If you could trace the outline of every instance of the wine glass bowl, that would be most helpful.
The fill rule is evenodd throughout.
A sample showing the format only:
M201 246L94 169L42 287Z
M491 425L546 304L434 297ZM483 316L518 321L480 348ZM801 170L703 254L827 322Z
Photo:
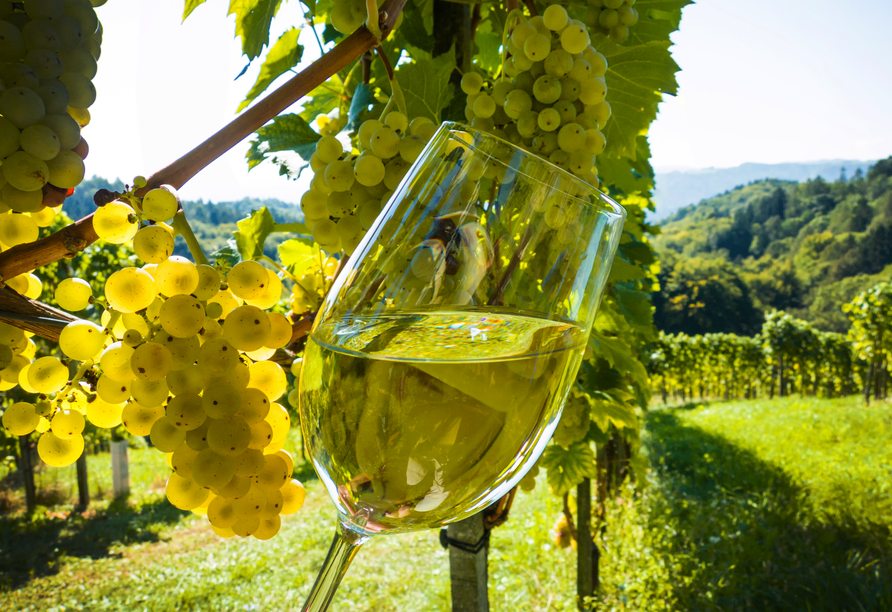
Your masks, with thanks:
M360 543L369 535L437 527L479 512L516 485L542 453L552 433L579 366L626 216L620 207L589 184L542 159L493 136L456 124L443 124L409 171L338 277L318 315L307 343L300 381L301 424L307 451L341 518L341 533ZM337 536L330 557L340 545Z

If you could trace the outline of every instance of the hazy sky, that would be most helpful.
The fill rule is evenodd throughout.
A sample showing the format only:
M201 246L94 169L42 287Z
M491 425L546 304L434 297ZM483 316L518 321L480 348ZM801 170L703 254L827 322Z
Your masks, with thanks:
M892 0L848 0L844 3L821 0L706 0L685 8L681 31L675 34L674 56L681 67L679 97L668 97L650 134L654 164L658 169L728 167L747 162L769 163L826 159L873 159L892 155L892 66L892 42L886 30L892 19ZM202 4L182 26L182 0L149 3L112 0L97 11L106 29L97 79L98 100L91 109L94 121L83 131L92 149L87 161L88 173L128 181L136 174L151 174L193 148L234 117L234 111L255 80L260 64L235 81L246 63L226 12L227 4L216 0ZM243 157L249 146L244 142L190 181L181 191L186 198L217 201L266 196L297 202L304 187L277 175L276 169L264 164L249 173ZM298 2L285 1L273 40L289 25L302 23ZM302 37L309 58L315 46L311 36Z

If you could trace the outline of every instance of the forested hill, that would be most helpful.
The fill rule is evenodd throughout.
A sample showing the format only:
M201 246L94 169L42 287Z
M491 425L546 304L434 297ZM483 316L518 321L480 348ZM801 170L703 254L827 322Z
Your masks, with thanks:
M657 211L649 216L651 223L668 217L684 207L694 205L702 200L723 192L735 186L747 184L755 181L769 178L801 182L821 176L833 180L842 175L853 176L856 171L866 172L875 161L829 160L813 162L770 164L747 163L731 168L709 168L705 169L663 172L657 169L654 199L657 204Z
M755 333L760 327L763 313L773 308L783 309L826 330L845 331L849 323L839 307L879 280L892 278L892 156L873 165L866 173L856 172L850 179L827 182L822 177L802 182L763 180L743 186L679 211L661 225L662 234L654 240L661 259L660 290L654 297L656 322L659 328L670 333L682 331L691 334L713 332Z
M266 199L260 200L246 198L238 201L214 203L199 201L184 201L183 205L187 216L206 253L211 253L226 245L227 239L231 237L238 221L250 215L252 211L257 210L265 206L270 210L278 223L303 222L303 215L299 206L276 199ZM65 213L71 218L75 220L94 212L96 208L93 202L93 195L102 188L118 191L124 190L124 184L119 180L113 183L97 176L82 182L71 197L66 200L64 207ZM265 244L266 255L273 256L279 243L288 237L281 234L272 234ZM188 254L185 244L178 238L176 253L182 255Z

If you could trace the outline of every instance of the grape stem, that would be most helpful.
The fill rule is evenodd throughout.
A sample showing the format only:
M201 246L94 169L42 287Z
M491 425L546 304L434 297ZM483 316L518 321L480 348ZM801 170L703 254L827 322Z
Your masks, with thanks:
M56 397L57 403L69 393L74 390L76 386L87 372L92 368L94 364L93 360L87 360L82 362L75 375L66 386Z
M368 29L375 37L379 43L382 38L382 34L379 21L380 21L380 17L377 5L377 0L366 0L367 18L365 24Z
M407 116L405 99L396 77L393 67L387 55L381 47L377 47L375 50L385 69L388 75L392 90L391 101L390 100L382 113L381 118L383 120L388 112L392 101L396 103L397 107L401 113Z
M296 284L306 291L299 281L282 266L270 257L263 255L261 259L269 263L291 280Z
M361 26L322 57L245 111L211 137L171 164L152 175L145 186L136 193L141 195L165 183L179 189L195 175L237 144L348 65L379 44L379 40L365 27ZM97 240L91 214L53 234L35 242L16 246L0 254L0 279L7 279L38 268L66 257L72 257ZM382 14L386 15L381 33L390 33L407 0L389 0L382 8ZM52 207L61 204L67 192L56 190L45 190L44 200L50 200ZM32 310L21 314L38 314Z
M122 313L118 311L112 309L108 309L109 314L110 312L110 317L106 325L105 324L104 333L111 334L113 329L115 325L121 317Z
M210 265L208 260L202 249L200 244L186 218L184 211L180 210L175 215L172 224L172 226L177 234L183 237L197 265Z

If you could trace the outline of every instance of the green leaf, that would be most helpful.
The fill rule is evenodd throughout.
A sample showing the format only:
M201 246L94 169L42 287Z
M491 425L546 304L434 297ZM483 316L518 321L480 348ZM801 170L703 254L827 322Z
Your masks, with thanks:
M607 433L610 423L613 423L617 428L621 429L625 427L632 429L638 429L638 420L633 407L615 402L602 399L593 399L590 418L598 427L603 432Z
M595 331L591 335L589 341L595 355L605 358L617 371L630 376L640 386L647 386L649 382L647 371L639 360L635 358L632 348L623 337L610 337Z
M596 457L590 445L583 441L573 443L567 450L556 444L549 445L542 456L541 464L547 471L547 478L549 486L553 494L560 496L570 491L585 478L597 478Z
M374 101L369 86L364 83L359 83L355 90L348 114L348 120L346 128L350 131L354 131L358 130L361 122L360 117Z
M280 76L298 64L302 56L303 47L297 43L300 29L292 27L280 37L269 51L261 67L260 72L256 81L237 110L238 113L245 108L261 94Z
M227 270L231 268L242 260L237 248L234 244L232 240L229 240L229 244L210 254L209 259L214 262L215 267L222 270Z
M207 0L185 0L185 7L183 17L183 21L200 5L202 4Z
M653 333L652 327L653 305L651 299L650 293L618 285L613 287L612 292L615 297L620 310L629 323L636 327L641 332L647 334Z
M325 85L325 87L320 86L313 90L309 95L300 101L303 109L300 114L308 123L314 121L319 115L326 114L338 107L341 98L331 90L334 89L341 90L341 82L330 79Z
M597 162L599 176L605 184L626 194L639 193L649 195L654 186L653 179L634 172L630 159L626 157L619 157L599 156Z
M305 119L295 114L287 114L276 117L272 122L260 128L256 133L256 138L251 141L247 156L249 169L253 168L266 159L270 153L285 151L294 151L307 162L315 151L315 145L321 136L311 128Z
M395 71L406 101L408 117L427 117L439 125L441 111L447 106L454 96L454 87L449 81L451 73L456 68L454 47L449 52L429 60L424 53L416 49L410 49L411 56L415 58L413 62L403 64Z
M403 21L396 33L401 35L405 42L423 51L428 55L432 53L434 45L433 28L433 0L412 0L413 7L403 11Z
M229 15L236 15L236 25L235 29L236 35L242 38L243 53L251 60L259 56L264 48L269 42L269 31L271 22L279 8L282 0L230 0Z
M664 40L631 47L612 46L601 49L608 61L609 67L605 78L608 86L607 100L611 106L613 113L604 130L608 145L604 153L599 158L599 164L607 157L625 157L636 159L637 138L646 133L651 123L655 119L658 105L662 98L662 93L674 95L678 89L674 74L680 69L669 53L670 41Z
M279 245L278 249L279 259L292 275L298 278L319 265L320 252L318 248L314 248L312 239L302 238L296 238L285 241Z
M233 233L238 250L244 260L256 260L262 257L264 244L268 235L275 230L276 224L274 218L267 208L263 207L259 210L253 211L251 215L237 223L238 230Z
M668 40L670 34L679 28L682 15L682 8L693 3L692 0L639 0L635 4L635 8L639 13L639 22L629 29L629 38L624 45L637 45L644 44L657 40Z

